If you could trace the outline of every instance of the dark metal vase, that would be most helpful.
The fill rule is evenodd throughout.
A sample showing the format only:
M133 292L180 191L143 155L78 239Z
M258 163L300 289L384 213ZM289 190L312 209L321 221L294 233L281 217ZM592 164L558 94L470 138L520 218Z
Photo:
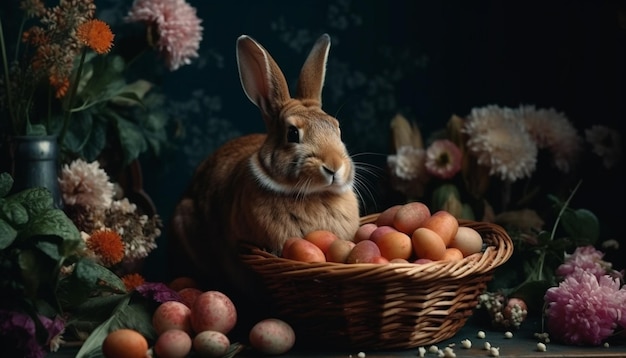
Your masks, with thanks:
M13 191L15 192L34 187L45 187L51 192L53 199L54 206L57 208L62 208L63 204L58 178L59 163L58 161L59 149L57 141L57 136L16 136L12 138L13 166L13 176L14 180Z

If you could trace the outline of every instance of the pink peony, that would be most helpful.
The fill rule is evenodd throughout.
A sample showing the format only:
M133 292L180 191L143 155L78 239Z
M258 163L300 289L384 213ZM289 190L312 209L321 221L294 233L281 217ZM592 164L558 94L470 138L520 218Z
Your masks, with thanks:
M584 247L577 247L575 251L570 255L566 254L564 263L559 266L556 271L557 276L564 277L586 271L598 277L604 276L611 271L611 263L602 260L604 253L596 249L592 246L586 246Z
M454 143L446 139L434 141L426 150L426 159L425 164L427 172L431 175L443 179L447 179L451 178L459 172L461 168L461 163L462 155L460 150Z
M589 345L598 345L613 334L618 325L624 326L626 322L626 289L620 289L620 281L607 276L597 277L591 273L578 269L579 273L568 275L559 286L548 289L544 297L547 304L547 326L550 336L566 344Z
M191 59L199 57L198 51L202 36L203 29L201 25L202 20L197 17L195 8L191 6L184 0L136 0L126 19L130 22L146 22L155 32L158 36L156 43L156 47L163 56L169 69L173 71L183 65L191 63Z

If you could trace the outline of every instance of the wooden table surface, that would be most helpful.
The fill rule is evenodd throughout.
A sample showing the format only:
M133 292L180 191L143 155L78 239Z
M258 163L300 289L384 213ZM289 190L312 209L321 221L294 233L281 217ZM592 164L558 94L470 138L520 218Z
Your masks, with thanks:
M610 339L608 347L601 346L597 347L584 347L565 345L551 342L547 344L547 351L539 352L536 347L538 341L533 334L541 331L541 322L537 319L528 319L518 331L513 331L513 338L505 338L504 332L491 329L487 326L481 324L470 318L467 324L452 338L436 344L438 348L442 349L451 345L457 358L470 357L490 357L489 352L483 348L486 341L495 347L499 347L499 357L506 357L552 358L561 357L626 357L626 334ZM340 351L328 351L323 349L324 342L320 342L320 351L302 351L295 349L279 357L288 358L320 357L337 358L358 358L360 352L364 353L366 358L380 358L419 357L417 348L388 351L370 351L366 350ZM62 349L61 351L49 355L50 358L67 358L76 356L77 349ZM258 353L244 349L235 357L259 357ZM472 343L472 347L466 350L460 346L463 339L469 339ZM477 334L481 329L487 336L483 339L477 338ZM425 357L437 358L437 354L426 352Z

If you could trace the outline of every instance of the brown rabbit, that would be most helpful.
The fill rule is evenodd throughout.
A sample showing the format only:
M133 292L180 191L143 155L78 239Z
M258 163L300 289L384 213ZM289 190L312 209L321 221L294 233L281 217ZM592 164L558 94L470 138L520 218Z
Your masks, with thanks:
M359 225L359 206L354 187L355 167L341 139L338 120L323 111L321 107L321 93L324 81L326 62L331 38L325 34L318 39L302 67L295 98L290 96L286 80L278 65L261 45L246 35L239 37L237 43L237 59L242 86L247 96L260 109L268 134L253 134L231 140L217 150L198 167L184 196L176 208L172 221L171 253L177 258L172 264L179 274L195 274L205 278L222 280L246 290L249 283L241 263L237 262L237 242L247 242L279 254L286 239L319 229L331 230L343 240L351 240ZM182 269L182 264L191 264L188 271Z

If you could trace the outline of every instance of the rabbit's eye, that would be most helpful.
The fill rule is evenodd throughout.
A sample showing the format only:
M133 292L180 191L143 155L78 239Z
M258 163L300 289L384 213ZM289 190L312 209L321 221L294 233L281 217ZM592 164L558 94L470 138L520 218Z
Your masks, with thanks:
M290 125L287 131L287 141L290 143L299 143L300 137L298 128L292 125L291 127Z

